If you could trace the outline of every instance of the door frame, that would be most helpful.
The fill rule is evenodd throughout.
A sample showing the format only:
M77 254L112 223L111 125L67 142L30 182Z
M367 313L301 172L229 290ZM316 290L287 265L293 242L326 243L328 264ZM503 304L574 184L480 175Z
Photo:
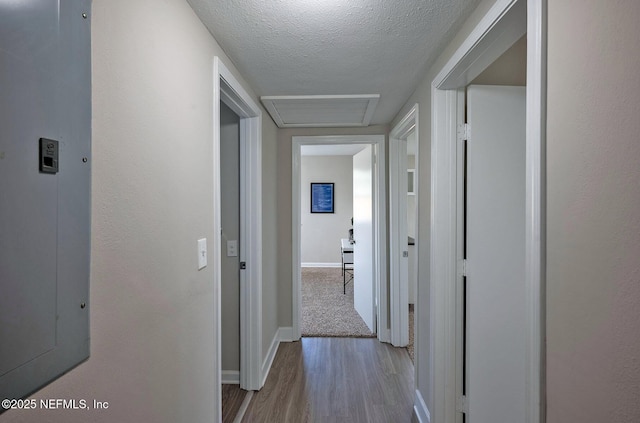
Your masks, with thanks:
M525 219L526 265L525 269L527 329L526 385L527 399L525 421L529 423L545 422L545 367L544 358L545 316L545 190L546 100L546 0L497 0L450 59L442 68L432 82L431 201L432 206L431 227L431 332L432 358L430 375L432 415L436 416L436 422L456 422L460 415L461 404L458 362L459 343L457 337L457 281L463 270L459 248L460 229L459 220L458 136L463 131L464 99L460 90L527 32L526 163L526 215Z
M402 252L407 249L407 241L399 232L400 220L407 220L406 213L401 213L400 201L404 201L406 210L407 197L406 192L407 169L401 156L400 142L405 142L408 136L414 131L416 136L416 159L414 179L414 191L418 193L419 174L419 105L415 104L411 109L390 132L389 139L389 222L390 252L389 262L390 272L390 334L392 346L403 347L409 343L408 325L408 310L409 292L408 279L401 278L400 265ZM419 214L419 195L416 195L416 221ZM415 254L419 258L419 244L416 235Z
M229 106L240 118L240 238L239 259L247 263L247 269L240 272L240 387L246 390L259 390L262 386L261 370L262 366L262 186L262 139L261 124L262 114L259 107L217 55L213 62L213 198L214 202L213 213L214 234L213 245L215 323L214 327L217 353L214 359L217 371L216 380L216 389L220 389L221 381L221 264L222 247L221 222L220 136L220 101ZM221 389L217 398L221 404Z
M292 335L294 340L301 339L301 311L302 303L301 280L301 180L301 147L305 145L370 144L374 146L375 157L374 184L375 199L374 204L374 235L375 239L374 254L376 262L374 269L376 273L375 284L377 338L383 342L390 342L388 319L388 288L386 247L387 243L386 208L386 171L385 166L386 160L385 135L337 135L333 136L292 136Z

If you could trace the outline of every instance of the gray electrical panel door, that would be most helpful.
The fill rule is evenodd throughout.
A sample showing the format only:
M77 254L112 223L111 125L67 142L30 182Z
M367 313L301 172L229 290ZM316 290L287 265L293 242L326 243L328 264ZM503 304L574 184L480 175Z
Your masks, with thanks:
M89 344L90 188L91 105L90 0L31 0L0 3L0 398L21 398L33 392L88 358Z

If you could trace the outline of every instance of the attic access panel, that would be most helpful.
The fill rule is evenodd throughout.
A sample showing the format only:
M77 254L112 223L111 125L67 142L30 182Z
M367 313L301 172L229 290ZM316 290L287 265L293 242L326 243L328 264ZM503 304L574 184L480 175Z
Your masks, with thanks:
M262 96L261 101L277 125L282 128L293 127L333 127L368 126L370 122L380 97L377 93L368 95L327 95L293 96Z
M0 399L14 399L25 397L71 369L89 357L89 330L90 180L91 113L90 0L37 1L15 2L0 14L0 112L0 318Z

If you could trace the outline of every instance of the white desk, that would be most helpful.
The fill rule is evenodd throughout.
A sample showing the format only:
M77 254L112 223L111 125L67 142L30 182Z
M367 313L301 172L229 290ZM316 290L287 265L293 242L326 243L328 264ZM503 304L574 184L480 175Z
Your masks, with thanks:
M346 285L352 280L354 276L353 271L353 266L354 262L353 257L353 244L350 243L348 239L341 239L341 253L342 261L343 283L343 294L346 294ZM350 277L347 281L346 276L348 273Z

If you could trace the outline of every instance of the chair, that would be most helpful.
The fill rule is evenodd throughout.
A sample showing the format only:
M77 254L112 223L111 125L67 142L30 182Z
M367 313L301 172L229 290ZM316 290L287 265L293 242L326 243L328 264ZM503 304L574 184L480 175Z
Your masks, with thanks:
M353 251L353 247L348 243L346 247L343 239L341 251L342 257L343 288L343 294L346 294L346 285L354 279L354 262L353 258L354 254Z

